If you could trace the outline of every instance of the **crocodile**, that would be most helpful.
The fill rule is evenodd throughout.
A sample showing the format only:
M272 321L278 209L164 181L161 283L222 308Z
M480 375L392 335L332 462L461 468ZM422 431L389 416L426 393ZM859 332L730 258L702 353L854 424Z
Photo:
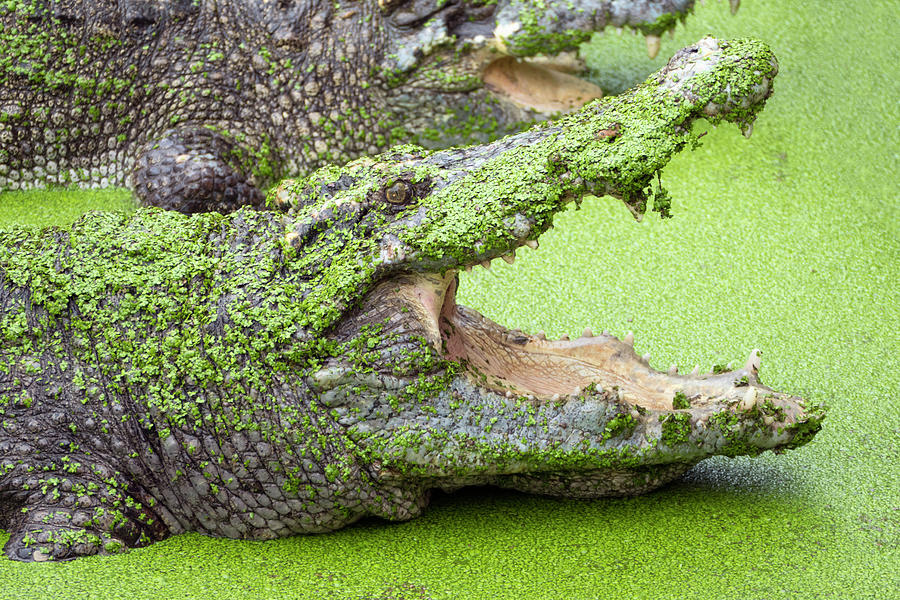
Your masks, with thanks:
M565 117L489 143L442 151L407 145L282 183L268 193L268 209L187 215L150 206L130 215L94 212L63 228L11 230L0 234L0 526L11 534L4 551L12 560L41 561L123 551L187 531L232 538L262 539L337 529L368 515L398 522L421 514L432 491L486 484L552 496L589 498L649 492L678 477L704 458L781 452L812 440L826 414L823 406L762 385L758 350L741 367L704 374L657 370L635 353L633 334L618 338L606 332L556 340L504 327L455 302L461 270L512 257L519 247L535 248L557 213L589 196L619 198L638 218L647 211L670 212L670 198L657 174L676 152L700 143L692 121L733 122L748 131L771 92L778 62L764 42L705 38L675 54L664 68L626 94L593 102Z
M659 50L659 36L693 11L694 0L228 0L116 0L8 0L0 4L0 192L49 186L131 187L140 203L186 212L229 211L243 204L261 206L266 190L286 176L306 176L318 167L377 153L399 143L412 142L434 147L496 139L528 122L572 109L603 94L599 87L575 76L584 65L572 53L594 33L613 26L645 34L651 57Z

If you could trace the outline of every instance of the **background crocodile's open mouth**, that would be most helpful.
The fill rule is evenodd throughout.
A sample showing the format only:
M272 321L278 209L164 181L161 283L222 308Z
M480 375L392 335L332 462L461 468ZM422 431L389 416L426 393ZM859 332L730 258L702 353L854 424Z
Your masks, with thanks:
M603 96L603 92L597 85L579 78L574 74L584 70L584 66L574 53L564 53L551 57L537 57L522 59L510 56L502 56L489 63L482 72L482 79L486 88L499 98L510 102L518 107L549 114L569 112L580 107L590 101Z
M457 361L465 366L469 377L479 386L501 394L532 397L542 400L552 400L579 395L586 391L616 393L620 400L652 410L672 410L677 395L691 398L691 405L696 407L730 398L737 402L755 402L757 393L772 391L760 384L757 375L760 360L755 350L742 368L718 373L679 375L676 368L663 373L649 366L649 356L640 357L635 353L633 336L629 335L621 340L605 332L595 336L589 329L578 339L549 340L541 333L530 335L516 329L510 330L486 318L476 311L456 303L456 294L459 283L457 271L450 270L443 274L418 274L399 287L392 287L406 298L408 306L418 313L430 340L446 359Z

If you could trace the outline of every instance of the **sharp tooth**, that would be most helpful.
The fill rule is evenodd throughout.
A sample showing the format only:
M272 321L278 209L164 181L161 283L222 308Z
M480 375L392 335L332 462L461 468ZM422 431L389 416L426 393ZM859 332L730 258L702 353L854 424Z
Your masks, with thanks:
M650 59L655 59L659 52L661 44L661 38L657 35L647 35L646 40L648 55Z
M738 12L740 5L740 0L729 0L731 14L734 15Z
M544 331L540 329L534 337L539 340L546 340L546 335Z
M503 260L509 264L513 264L515 260L515 255L513 254L509 254L511 255L504 255L502 256Z
M536 240L528 240L525 242L525 246L526 245L533 250L534 250L538 249L539 245L538 241Z
M592 328L585 328L583 333L582 336L584 338L590 338L594 337L593 333L591 329Z
M640 417L640 413L635 409L632 409L630 412L632 418L637 419Z
M466 265L465 267L465 271L467 272L471 272L472 270L472 265Z
M535 399L536 399L534 395L529 394L527 397L528 400L531 401L535 401Z
M741 401L740 406L741 410L746 412L752 410L755 406L757 402L758 397L758 393L756 387L750 386L745 393L744 397Z
M481 263L481 266L486 269L490 269L491 265L491 264L490 260L486 260Z
M513 397L513 393L509 390L508 389L505 393L505 397L508 398L508 399Z
M745 368L752 373L756 373L759 368L761 363L760 358L760 351L757 349L753 349L750 354L746 363Z
M678 374L678 368L676 364L674 364L669 367L668 371L668 375L672 376Z
M623 31L623 27L619 26L618 26L615 28L617 36L618 35L622 35Z
M649 364L650 358L651 360L651 354L649 353L647 353L642 356L642 361Z
M581 394L582 390L582 388L580 387L575 387L571 395L573 396L577 396Z
M552 396L551 400L554 401L554 402L559 400L560 398L560 394L557 393Z
M624 392L620 387L617 392L617 397L619 402L624 402L625 400L625 396Z
M632 331L628 331L622 341L627 345L634 347L634 335Z
M695 377L699 375L699 365L695 365L695 366L689 375Z
M753 123L748 124L745 129L744 127L743 133L744 137L750 139L753 131Z
M568 335L564 335L559 338L559 341L569 341L570 339Z
M601 335L605 336L609 336L610 335L608 331L608 330L603 329Z

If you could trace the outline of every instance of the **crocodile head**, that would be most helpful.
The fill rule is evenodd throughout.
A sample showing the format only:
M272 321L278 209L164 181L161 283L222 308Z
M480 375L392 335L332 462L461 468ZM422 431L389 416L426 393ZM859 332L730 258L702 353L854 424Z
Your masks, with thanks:
M390 106L400 107L406 114L407 128L420 133L418 141L427 145L457 143L487 130L496 135L526 122L531 122L571 111L604 94L598 86L580 77L586 66L578 57L578 46L606 28L627 29L644 34L651 59L658 53L661 33L671 30L693 10L694 0L652 0L639 2L502 0L496 3L479 0L378 0L388 40L379 66L388 83ZM428 114L431 122L412 124L418 114Z
M338 167L324 168L303 181L287 181L270 193L269 202L286 210L286 244L296 248L299 267L312 286L304 298L302 331L331 338L343 351L334 353L309 379L383 479L424 476L432 486L484 482L543 492L587 495L634 492L659 485L708 455L750 454L799 446L817 432L824 413L796 397L774 391L760 383L756 351L740 369L702 375L658 372L633 351L633 339L587 333L579 340L552 340L503 327L455 302L459 270L510 256L521 246L536 248L539 236L551 226L554 215L587 195L621 198L638 218L649 206L667 216L669 208L665 191L651 188L652 179L678 150L697 142L690 123L696 118L734 122L747 133L769 95L778 64L765 44L751 40L721 41L708 38L678 52L662 70L624 96L593 103L561 119L486 145L434 152L410 146Z

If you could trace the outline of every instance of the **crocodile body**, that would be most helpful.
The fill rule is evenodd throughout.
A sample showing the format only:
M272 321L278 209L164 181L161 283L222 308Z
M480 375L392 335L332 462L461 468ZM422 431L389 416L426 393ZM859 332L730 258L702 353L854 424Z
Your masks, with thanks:
M11 0L0 4L0 191L73 184L85 187L128 186L144 204L190 212L229 211L243 204L260 205L264 189L286 176L302 176L325 164L343 162L405 142L447 146L486 136L496 138L530 121L578 106L601 93L599 89L557 69L520 65L519 58L574 50L593 33L609 26L628 27L646 34L653 54L661 33L670 29L693 8L693 0L562 1L503 0L494 3L475 0L292 0L268 3L258 0L144 1ZM505 89L532 78L532 87ZM528 96L541 96L533 107Z
M819 429L823 410L759 382L757 352L736 370L705 374L656 371L633 351L633 338L589 333L576 340L551 340L502 327L455 301L459 271L536 244L557 213L588 194L618 197L639 217L650 204L665 215L669 209L665 192L650 185L675 152L698 142L690 124L695 118L735 122L747 131L769 94L778 63L761 41L704 39L676 54L664 69L624 96L592 103L560 120L483 145L437 152L409 145L283 183L269 194L273 210L189 215L143 208L131 216L91 213L69 227L0 233L0 526L12 533L5 553L17 560L65 559L141 546L185 530L252 540L336 529L369 514L397 521L417 516L427 504L430 490L487 484L558 496L592 497L641 493L659 487L710 455L752 455L804 445Z

